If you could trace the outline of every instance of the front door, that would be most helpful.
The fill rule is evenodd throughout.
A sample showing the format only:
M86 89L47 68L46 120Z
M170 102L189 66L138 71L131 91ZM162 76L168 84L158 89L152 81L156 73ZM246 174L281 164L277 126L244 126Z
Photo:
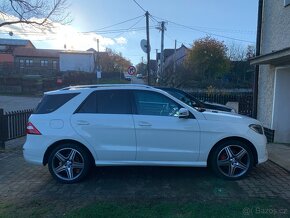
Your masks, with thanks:
M192 116L185 119L178 118L178 111L181 107L180 105L163 94L150 91L134 91L135 112L134 119L136 132L137 150L137 161L166 162L169 164L175 162L193 162L198 160L199 154L199 126L197 120Z

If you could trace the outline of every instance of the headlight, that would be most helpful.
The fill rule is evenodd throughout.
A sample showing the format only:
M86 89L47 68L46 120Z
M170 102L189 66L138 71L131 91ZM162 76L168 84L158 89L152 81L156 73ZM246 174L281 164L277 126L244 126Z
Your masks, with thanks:
M264 135L264 130L262 126L257 124L252 124L248 126L250 127L249 128L258 133Z

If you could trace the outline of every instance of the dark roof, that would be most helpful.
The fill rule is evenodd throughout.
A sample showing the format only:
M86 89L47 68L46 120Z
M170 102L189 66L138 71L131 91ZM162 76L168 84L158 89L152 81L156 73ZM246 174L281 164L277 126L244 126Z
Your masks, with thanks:
M175 49L164 49L164 60L165 60L170 56L174 54ZM181 47L180 47L175 50L178 50L182 48L183 47L187 49L189 49L187 47L182 44ZM157 52L157 56L156 59L159 60L160 60L160 55L162 54L158 53Z
M34 46L31 42L30 40L14 39L10 39L0 38L0 45L6 45L21 46L25 46L29 44L33 46L34 48Z
M86 51L90 51L96 53L98 52L93 48L91 48Z
M173 54L174 54L175 49L164 49L164 59L165 59Z
M39 49L29 48L17 47L19 48L15 48L13 54L14 56L29 57L42 57L55 58L59 58L59 54L61 51L61 50L43 49Z
M276 51L274 51L270 53L261 55L250 59L250 62L252 65L257 64L268 64L276 66L283 65L289 65L290 63L290 47L289 47Z
M85 51L71 50L63 50L65 51L60 51L61 54L81 54L88 55L92 55L95 53L92 51Z

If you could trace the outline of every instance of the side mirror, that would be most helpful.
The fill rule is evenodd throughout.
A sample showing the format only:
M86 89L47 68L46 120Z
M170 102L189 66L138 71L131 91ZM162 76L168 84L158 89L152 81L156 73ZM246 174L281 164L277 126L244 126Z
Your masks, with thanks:
M188 118L190 114L188 110L185 108L180 108L178 112L178 117L181 118Z

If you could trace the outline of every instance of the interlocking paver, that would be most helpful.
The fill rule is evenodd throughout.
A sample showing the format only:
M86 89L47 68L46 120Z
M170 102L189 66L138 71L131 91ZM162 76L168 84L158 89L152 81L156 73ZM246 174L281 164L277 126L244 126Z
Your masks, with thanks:
M51 176L48 171L47 167L43 167L31 165L25 162L22 155L22 145L25 139L23 138L7 143L7 151L0 153L0 201L26 201L29 199L50 199L48 200L78 199L84 201L126 198L137 199L160 198L194 199L201 200L223 199L240 198L281 198L290 202L290 174L286 171L275 164L269 161L253 169L250 175L242 180L233 182L216 178L208 169L198 168L134 167L104 167L96 168L86 180L77 184L68 185L57 183Z
M267 198L280 197L289 201L290 203L290 197L286 193L290 192L290 173L280 167L274 163L269 161L260 165L253 170L248 177L244 179L237 182L242 189L244 191L251 197L258 197Z

